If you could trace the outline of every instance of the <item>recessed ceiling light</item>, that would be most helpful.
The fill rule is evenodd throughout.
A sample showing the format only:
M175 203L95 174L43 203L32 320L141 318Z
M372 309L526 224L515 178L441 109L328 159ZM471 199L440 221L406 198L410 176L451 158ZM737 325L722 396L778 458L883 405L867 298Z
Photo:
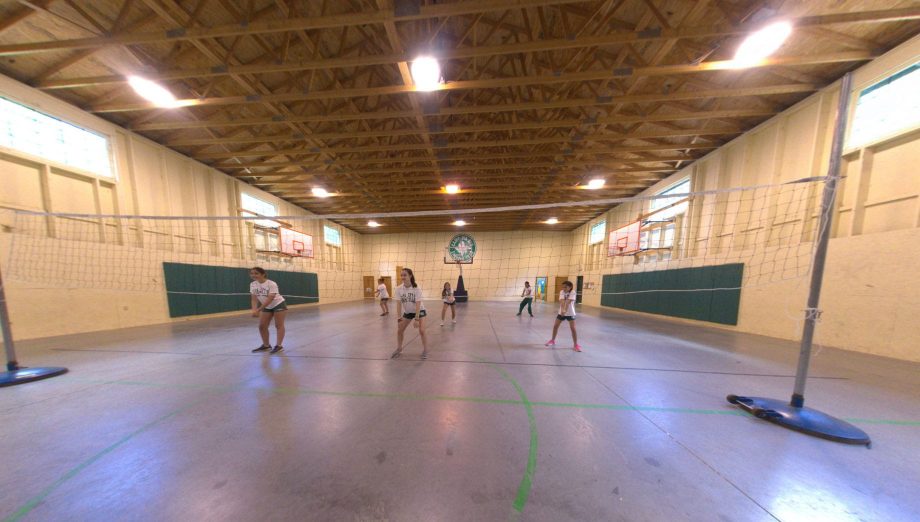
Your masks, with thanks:
M455 220L453 223L454 226L463 226L467 223L463 220Z
M382 225L377 222L372 220L370 221L368 221L367 226L374 228L379 227Z
M449 184L444 187L444 191L448 194L456 194L460 192L460 188L459 185L455 184Z
M311 191L314 196L317 197L322 198L326 198L330 196L331 195L325 188L319 187L314 187Z
M548 219L544 222L547 224L553 225L558 223L559 221L557 218L553 217Z
M591 179L587 185L588 189L594 190L602 188L605 184L605 179L601 178L594 178L596 179Z
M413 61L410 68L412 77L417 90L426 92L438 89L441 83L441 74L440 67L437 60L431 57L422 56Z
M158 107L167 108L174 108L178 106L177 99L170 91L156 83L141 77L132 75L128 77L128 82L137 94L149 101Z
M768 25L748 36L739 47L734 57L735 67L749 67L755 65L775 52L784 42L792 32L792 24L787 21L778 21Z

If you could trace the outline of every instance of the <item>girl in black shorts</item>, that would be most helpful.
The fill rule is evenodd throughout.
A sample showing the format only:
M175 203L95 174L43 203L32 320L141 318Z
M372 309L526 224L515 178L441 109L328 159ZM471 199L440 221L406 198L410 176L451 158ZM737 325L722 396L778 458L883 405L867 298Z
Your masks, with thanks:
M456 323L455 299L449 282L445 282L442 291L442 299L443 303L442 308L441 321L440 326L444 326L444 321L448 307L451 312L452 323Z
M249 274L252 281L250 285L252 312L252 317L259 317L259 330L263 345L251 351L255 353L268 351L271 355L283 350L283 342L285 334L285 327L284 323L287 312L287 308L284 297L280 295L278 285L273 281L267 279L266 271L260 267L252 267ZM273 348L270 344L269 327L274 318L277 335L277 343Z
M424 307L421 288L417 284L411 269L404 268L401 273L402 284L395 291L397 302L398 329L397 336L398 346L390 358L400 358L403 347L404 332L410 322L414 323L414 327L418 329L423 347L421 358L425 360L428 356L427 340L424 328L424 319L427 313Z

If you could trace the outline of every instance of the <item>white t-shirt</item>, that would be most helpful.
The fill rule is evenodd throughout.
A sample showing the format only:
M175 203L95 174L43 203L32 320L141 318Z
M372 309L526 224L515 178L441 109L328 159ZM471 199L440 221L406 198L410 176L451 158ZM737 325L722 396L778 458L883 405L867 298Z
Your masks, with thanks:
M523 297L527 298L531 298L533 295L533 287L529 286L527 286L526 288L525 286L523 293Z
M416 313L420 310L424 309L424 305L422 301L422 291L420 287L407 287L404 285L399 285L396 290L396 296L400 301L402 305L402 309L403 313Z
M381 299L388 299L389 295L385 284L380 284L377 288L378 294Z
M560 301L565 300L569 300L567 306L564 311L561 315L575 317L575 308L576 292L573 288L573 290L569 292L564 291L564 290L560 292Z
M450 290L447 295L442 295L442 299L444 303L451 303L455 302L455 298L453 294L453 290Z
M257 281L252 281L250 285L250 294L255 295L264 308L273 308L285 301L284 297L279 293L278 285L274 281L266 279L262 284ZM271 294L275 294L274 298L270 303L266 305L267 297Z

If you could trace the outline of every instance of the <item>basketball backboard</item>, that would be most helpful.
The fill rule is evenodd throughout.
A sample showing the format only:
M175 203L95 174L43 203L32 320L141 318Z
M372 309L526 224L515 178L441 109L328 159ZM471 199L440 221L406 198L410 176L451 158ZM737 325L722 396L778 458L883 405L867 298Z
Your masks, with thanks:
M640 250L640 236L641 222L637 221L619 228L610 232L608 248L608 257L613 256L621 256L634 254Z
M297 257L305 257L312 258L314 257L312 236L289 228L280 227L279 229L281 254Z

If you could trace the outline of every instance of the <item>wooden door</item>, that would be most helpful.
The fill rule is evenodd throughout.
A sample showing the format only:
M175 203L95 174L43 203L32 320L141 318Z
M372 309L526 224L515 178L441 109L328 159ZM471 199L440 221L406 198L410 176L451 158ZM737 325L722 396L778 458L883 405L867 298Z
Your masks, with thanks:
M563 289L563 282L567 281L567 277L561 277L557 276L555 279L554 292L550 296L549 302L558 302L560 293Z
M387 276L381 276L384 280L384 285L386 286L389 297L393 297L392 278L393 277Z
M395 278L396 284L397 286L401 284L402 284L401 273L404 267L400 266L396 266L396 271Z
M364 298L368 298L372 299L375 297L376 287L375 280L374 276L363 276Z

